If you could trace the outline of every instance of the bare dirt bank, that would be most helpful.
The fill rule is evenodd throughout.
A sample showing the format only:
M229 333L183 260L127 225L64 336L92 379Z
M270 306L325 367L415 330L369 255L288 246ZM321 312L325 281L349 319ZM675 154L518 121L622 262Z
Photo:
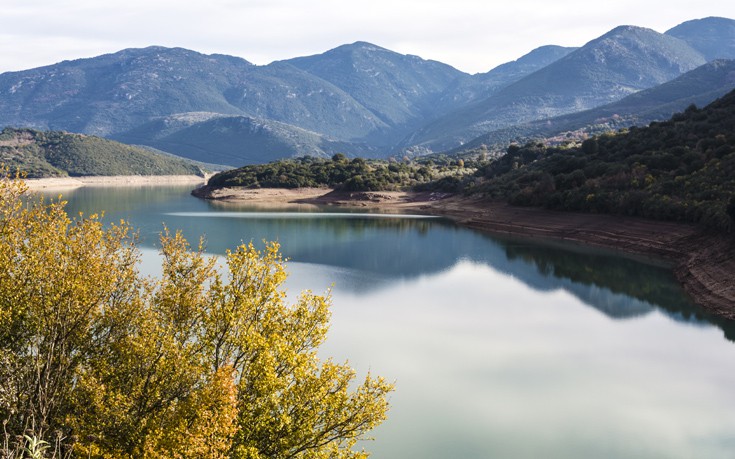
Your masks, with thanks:
M202 187L192 192L197 197L234 202L266 203L306 203L380 209L389 212L412 212L449 217L462 225L482 231L534 238L555 239L608 248L664 260L672 266L675 276L697 303L718 316L735 320L735 237L712 234L695 225L617 216L550 211L545 209L516 207L503 203L430 193L394 192L365 192L353 193L337 192L326 189L264 189L258 190Z
M194 175L165 175L163 176L92 176L25 179L25 182L28 186L30 190L75 188L86 186L138 186L172 184L180 184L184 185L205 184L206 178Z

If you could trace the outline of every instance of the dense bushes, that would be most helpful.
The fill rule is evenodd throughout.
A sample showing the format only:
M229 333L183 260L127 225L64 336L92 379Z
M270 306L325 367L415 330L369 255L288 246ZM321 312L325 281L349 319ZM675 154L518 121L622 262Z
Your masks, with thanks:
M507 199L514 204L566 210L618 214L699 223L721 231L732 231L735 226L735 91L703 109L689 108L669 121L652 123L647 127L603 135L587 140L578 148L551 148L538 143L509 147L506 155L477 171L478 180L473 183L474 190L490 197Z
M217 174L208 181L210 186L239 186L251 188L287 188L310 187L328 187L346 191L380 191L403 190L419 187L423 189L446 188L447 183L452 182L459 183L459 178L472 173L475 169L470 165L466 165L464 160L453 160L443 157L407 162L368 160L357 158L350 160L340 153L328 160L306 157L290 160L285 160L259 165L253 165Z

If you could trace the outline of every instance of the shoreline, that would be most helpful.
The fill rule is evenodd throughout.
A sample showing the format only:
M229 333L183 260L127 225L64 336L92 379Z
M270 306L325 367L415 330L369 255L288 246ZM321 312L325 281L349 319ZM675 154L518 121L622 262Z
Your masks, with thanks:
M726 319L735 320L735 237L711 233L696 225L631 217L554 211L546 209L510 206L506 203L454 196L443 193L416 192L338 192L324 188L286 189L258 189L216 188L205 186L192 191L193 196L225 202L259 204L303 204L337 206L379 210L387 212L411 212L446 217L463 226L488 233L518 236L526 238L564 241L583 245L594 246L665 261L671 268L677 280L696 303L711 313Z
M208 177L202 177L194 175L149 175L145 176L139 175L133 175L129 176L89 176L67 177L59 177L28 179L23 179L30 191L76 188L90 186L147 186L180 184L184 185L205 184Z

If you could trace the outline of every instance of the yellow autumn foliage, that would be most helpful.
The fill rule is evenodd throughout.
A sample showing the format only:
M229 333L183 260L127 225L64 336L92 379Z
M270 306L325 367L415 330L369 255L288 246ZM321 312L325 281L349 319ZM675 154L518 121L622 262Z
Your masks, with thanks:
M138 458L360 458L368 455L354 446L385 418L392 385L381 378L368 375L361 383L354 382L355 372L346 365L318 359L316 351L325 338L329 323L330 296L303 292L293 305L288 303L282 286L287 276L277 243L268 243L262 251L247 243L226 254L224 268L214 258L205 256L202 242L194 251L180 233L161 233L162 276L155 279L143 278L136 269L140 256L133 231L126 223L104 224L97 215L70 219L64 211L64 203L25 196L26 184L5 172L0 180L0 419L5 425L5 444L0 449L0 456L25 447L17 435L29 432L53 445L48 456L109 459Z

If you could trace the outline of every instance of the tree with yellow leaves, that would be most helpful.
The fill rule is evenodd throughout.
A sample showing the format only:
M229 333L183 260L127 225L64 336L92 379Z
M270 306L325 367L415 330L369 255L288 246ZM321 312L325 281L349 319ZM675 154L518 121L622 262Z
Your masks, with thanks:
M24 449L28 439L49 441L46 457L143 458L355 458L368 456L354 445L385 418L390 384L369 374L361 384L354 384L354 371L345 365L321 360L315 355L328 330L330 297L304 291L294 304L287 304L282 284L287 277L277 243L269 243L261 252L249 243L227 253L225 267L218 267L216 259L204 255L202 243L193 251L181 234L165 232L161 235L162 275L156 279L142 278L136 268L139 257L132 229L124 223L105 226L97 215L69 219L62 203L22 197L27 189L22 181L4 176L0 181L0 415L5 426L5 444L0 454Z

